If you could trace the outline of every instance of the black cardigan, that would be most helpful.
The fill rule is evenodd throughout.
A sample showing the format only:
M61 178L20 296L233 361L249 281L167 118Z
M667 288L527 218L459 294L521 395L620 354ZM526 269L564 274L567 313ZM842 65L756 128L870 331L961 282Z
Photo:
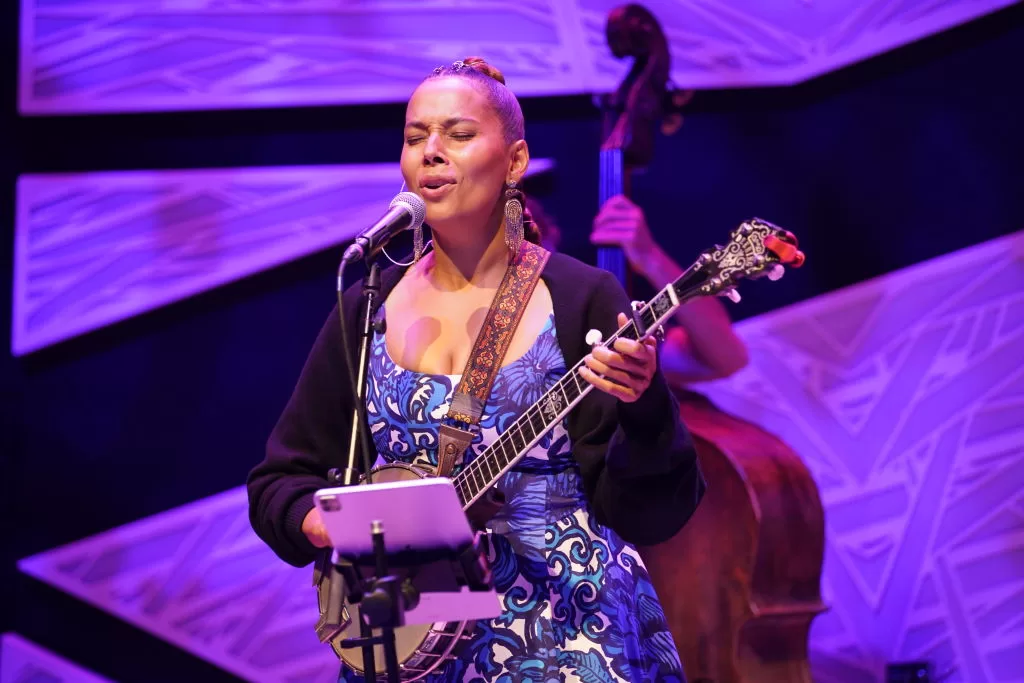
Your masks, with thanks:
M591 510L597 521L615 530L625 541L642 545L661 543L675 534L692 515L706 489L690 435L679 419L678 405L659 369L647 391L634 404L625 403L599 390L591 390L568 416L568 432ZM348 447L350 421L353 409L351 387L340 341L340 327L335 306L313 345L293 393L268 440L264 461L252 469L247 480L250 520L257 535L284 561L298 567L314 561L317 551L301 531L301 521L313 506L313 492L327 485L327 471L342 466ZM591 351L584 338L590 328L600 329L606 339L618 329L616 313L629 311L629 299L611 273L587 265L563 254L553 253L541 275L552 297L558 343L569 368ZM342 294L347 331L352 335L351 348L357 349L362 282L355 283ZM382 302L405 273L403 268L390 267L382 272Z

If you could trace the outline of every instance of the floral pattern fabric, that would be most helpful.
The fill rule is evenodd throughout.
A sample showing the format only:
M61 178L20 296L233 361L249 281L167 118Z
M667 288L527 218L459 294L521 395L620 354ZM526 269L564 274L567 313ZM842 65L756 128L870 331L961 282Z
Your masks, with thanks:
M500 478L496 486L508 501L489 525L493 533L489 555L496 587L505 609L502 617L478 623L472 639L461 650L457 658L426 679L427 683L482 682L507 683L556 681L560 683L685 682L682 668L657 595L636 550L590 516L564 421L546 434L515 467ZM389 357L383 335L377 334L372 341L367 398L367 415L380 461L437 465L438 428L460 376L424 374L403 369ZM543 395L567 370L557 340L553 314L530 349L520 358L500 369L483 413L475 440L456 472L484 450L516 418ZM356 673L343 669L341 681L362 681Z

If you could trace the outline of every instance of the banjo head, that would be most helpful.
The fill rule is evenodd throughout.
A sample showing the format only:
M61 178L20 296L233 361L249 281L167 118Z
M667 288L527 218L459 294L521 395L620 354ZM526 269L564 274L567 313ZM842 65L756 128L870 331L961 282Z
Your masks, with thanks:
M440 667L453 657L457 647L470 637L474 629L473 622L440 622L432 624L412 625L395 629L395 649L401 672L401 680L409 682L420 680ZM360 636L358 622L354 620L331 644L341 660L358 674L366 676L362 648L340 649L340 639ZM374 669L378 677L386 676L385 658L383 646L374 645ZM381 631L374 629L373 636L379 636Z
M397 658L401 669L401 680L408 682L420 680L437 669L450 659L458 646L469 637L474 629L474 622L438 622L431 624L410 625L395 629L395 646ZM342 611L343 628L329 639L331 647L342 662L357 673L366 677L362 648L341 648L341 641L361 636L358 614L358 606L346 605ZM379 483L411 480L433 476L432 472L426 469L402 463L394 463L377 467L372 470L372 482ZM383 678L386 674L384 647L376 644L373 649L376 678ZM375 628L372 635L379 636L382 632ZM318 590L325 588L318 585Z

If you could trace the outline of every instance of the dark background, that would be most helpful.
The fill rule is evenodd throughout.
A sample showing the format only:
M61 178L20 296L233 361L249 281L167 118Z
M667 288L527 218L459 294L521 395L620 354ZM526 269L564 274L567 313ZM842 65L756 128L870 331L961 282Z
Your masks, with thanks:
M332 301L339 247L18 360L2 353L2 554L0 561L0 632L13 630L114 680L133 681L231 680L225 673L69 596L16 572L15 560L241 484L256 460ZM647 211L657 238L683 264L747 217L761 216L797 233L809 263L776 283L749 283L732 314L737 321L1024 228L1024 94L1022 90L1024 7L1019 5L963 27L794 88L700 93L688 109L682 132L661 141L654 164L635 184L635 198ZM25 119L15 112L17 3L0 3L3 51L0 55L0 262L4 267L0 306L5 344L9 338L15 177L20 173L396 161L404 107L382 106ZM591 263L595 260L586 238L597 201L598 120L588 97L523 101L532 156L556 158L557 172L540 186L564 233L563 250Z

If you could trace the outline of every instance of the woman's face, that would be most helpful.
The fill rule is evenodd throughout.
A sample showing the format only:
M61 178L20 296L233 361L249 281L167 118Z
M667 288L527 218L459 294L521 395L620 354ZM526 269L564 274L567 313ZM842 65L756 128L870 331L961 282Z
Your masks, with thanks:
M484 93L465 78L449 77L427 80L419 86L408 103L401 161L402 174L408 187L424 199L426 206L426 222L435 230L444 230L453 225L483 225L494 215L507 182L521 179L528 163L528 152L524 141L505 143L502 123Z

